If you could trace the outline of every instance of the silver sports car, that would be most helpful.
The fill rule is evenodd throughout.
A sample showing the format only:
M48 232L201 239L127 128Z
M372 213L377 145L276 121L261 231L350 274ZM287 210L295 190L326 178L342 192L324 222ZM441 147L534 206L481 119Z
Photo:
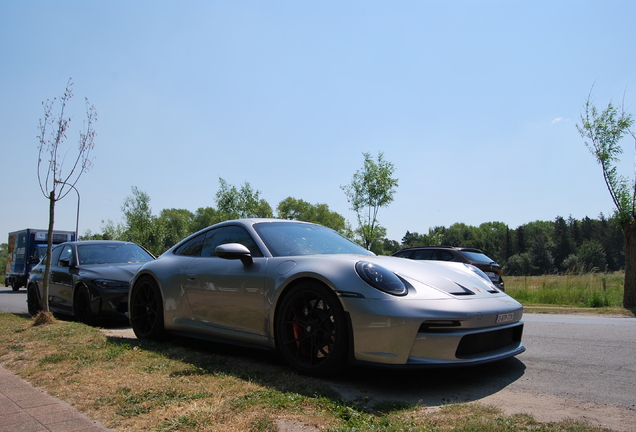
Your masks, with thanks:
M132 281L129 297L129 312L132 327L138 338L161 339L170 333L276 349L289 364L300 371L316 375L332 374L354 363L411 367L476 364L498 360L522 353L525 349L521 341L523 308L518 302L496 288L482 271L468 264L449 262L421 261L375 255L323 226L303 222L269 219L245 219L224 222L207 228L186 238L155 260L143 265Z

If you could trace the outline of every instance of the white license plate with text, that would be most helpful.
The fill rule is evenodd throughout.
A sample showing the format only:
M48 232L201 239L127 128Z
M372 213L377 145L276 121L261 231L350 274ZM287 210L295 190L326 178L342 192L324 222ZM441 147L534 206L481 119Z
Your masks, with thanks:
M496 323L501 323L510 322L514 320L514 313L509 313L505 314L501 314L497 315Z

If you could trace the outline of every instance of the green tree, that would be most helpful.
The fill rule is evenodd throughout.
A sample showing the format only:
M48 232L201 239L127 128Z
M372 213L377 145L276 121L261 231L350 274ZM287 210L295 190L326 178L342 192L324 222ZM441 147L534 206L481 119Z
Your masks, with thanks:
M316 223L330 228L344 235L348 235L348 229L346 221L344 217L336 212L331 211L327 204L317 204L313 205L301 199L297 199L289 197L280 202L277 207L277 214L280 219L296 220Z
M8 244L6 243L1 243L0 246L0 270L5 273L7 259L8 251Z
M107 240L121 240L125 239L124 233L125 229L124 225L120 223L116 224L110 219L106 221L102 220L102 238L100 239ZM94 239L99 239L98 237Z
M520 254L516 254L510 257L507 262L503 267L503 271L506 275L515 276L521 276L528 275L532 274L532 269L530 253L525 252Z
M144 247L154 254L159 255L165 250L164 245L164 240L166 236L166 228L162 222L152 214L152 210L150 206L150 196L133 185L132 190L132 195L125 198L121 208L124 215L124 224L123 231L115 239L134 242Z
M384 228L379 226L377 216L379 209L387 206L393 201L398 183L398 179L392 177L395 171L393 163L386 161L383 153L379 152L376 163L370 153L363 153L364 159L363 169L356 171L350 184L345 186L341 186L352 209L357 214L358 227L356 231L360 237L362 244L366 249L370 249L373 242L383 237Z
M225 219L219 211L212 207L202 207L198 208L194 214L190 227L190 233L198 232L198 231L215 224L221 222Z
M534 240L530 249L528 252L532 269L532 274L537 275L550 273L553 269L554 262L549 249L548 236L538 236Z
M554 230L552 236L553 242L552 255L554 259L554 264L557 269L565 270L562 265L563 261L573 252L571 246L569 236L567 223L563 217L559 216L555 219Z
M506 254L507 247L506 244L506 237L509 230L507 225L501 222L488 222L480 224L476 231L477 243L476 247L482 250L485 254L498 263L502 263Z
M378 255L391 255L401 249L400 245L397 241L388 239L389 238L383 238L383 239L375 243L375 245L371 250Z
M67 157L70 150L63 148L72 117L66 117L66 111L67 105L73 97L73 80L69 79L64 93L59 100L59 115L53 113L58 101L57 98L43 102L44 112L44 118L39 121L39 149L37 168L38 179L42 194L49 200L49 214L47 256L51 256L55 215L55 203L63 198L74 189L82 174L90 170L92 163L90 153L94 146L95 132L92 126L97 119L96 108L85 99L86 115L82 129L79 133L79 143L76 157L69 161ZM50 268L51 264L47 259L42 285L41 309L45 312L49 313L49 306L48 302L49 292Z
M224 179L219 178L220 187L216 194L217 210L222 213L225 219L252 218L270 218L274 216L270 205L265 200L260 198L260 191L253 189L250 184L246 182L240 189L228 184Z
M605 251L601 243L595 240L586 240L579 248L576 255L581 266L584 266L585 270L592 272L605 271L606 265L606 256Z
M167 250L181 240L191 234L190 227L194 218L194 214L188 210L171 208L162 210L157 220L164 228L165 234L163 241L163 249Z
M444 234L444 241L446 245L460 247L478 247L477 240L475 234L475 229L463 223L453 223Z
M426 246L430 245L429 243L428 236L424 234L424 235L420 234L417 232L413 232L407 231L403 237L401 241L401 246L404 248L409 247L422 246Z
M580 118L581 124L577 124L577 128L588 148L602 168L603 177L616 209L616 217L624 235L625 253L625 272L623 306L627 308L636 308L636 178L629 179L619 174L617 164L623 151L620 141L629 133L636 140L636 134L630 129L634 123L632 115L626 112L623 106L617 107L610 102L606 108L599 110L592 104L590 92L584 104L584 108Z

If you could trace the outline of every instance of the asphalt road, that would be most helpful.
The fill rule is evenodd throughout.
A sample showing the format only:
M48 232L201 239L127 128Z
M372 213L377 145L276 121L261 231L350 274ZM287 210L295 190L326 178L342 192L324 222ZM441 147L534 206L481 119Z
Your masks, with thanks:
M494 394L503 389L531 394L541 394L599 404L623 407L636 411L636 318L627 318L584 315L560 315L524 314L525 325L523 339L528 351L514 358L475 367L411 371L396 371L355 368L344 377L331 382L352 398L376 395L386 398L430 405L451 402L476 401ZM0 312L27 314L25 288L16 293L8 288L0 287Z
M0 288L0 312L5 312L19 314L26 314L28 313L26 301L26 290L24 287L15 293L10 286L5 288L3 284Z

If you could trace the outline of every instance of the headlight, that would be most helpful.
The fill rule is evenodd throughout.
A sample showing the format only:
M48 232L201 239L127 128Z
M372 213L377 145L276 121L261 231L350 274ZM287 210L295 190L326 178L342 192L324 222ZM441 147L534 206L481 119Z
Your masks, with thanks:
M111 290L118 289L129 289L129 284L128 282L113 280L98 279L93 281L94 285L101 289Z
M406 286L398 276L383 267L364 261L357 262L355 267L358 274L366 283L377 289L390 294L398 296L403 296L407 294L408 290Z

